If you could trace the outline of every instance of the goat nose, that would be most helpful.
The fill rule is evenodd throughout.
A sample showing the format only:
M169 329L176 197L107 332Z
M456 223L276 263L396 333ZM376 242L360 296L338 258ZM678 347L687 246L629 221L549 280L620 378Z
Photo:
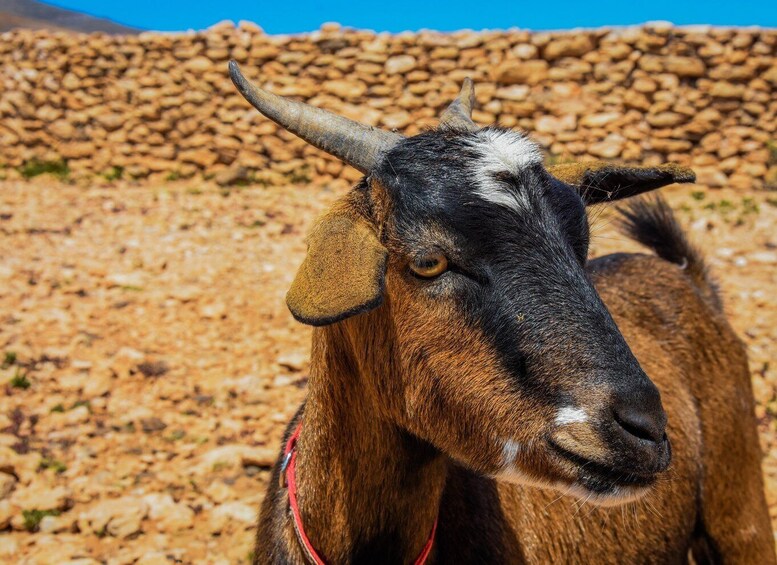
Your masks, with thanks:
M652 386L653 390L641 391L641 394L631 395L627 398L621 397L616 399L614 409L614 418L621 430L632 436L644 440L659 443L665 439L665 433L667 418L662 406L657 389Z

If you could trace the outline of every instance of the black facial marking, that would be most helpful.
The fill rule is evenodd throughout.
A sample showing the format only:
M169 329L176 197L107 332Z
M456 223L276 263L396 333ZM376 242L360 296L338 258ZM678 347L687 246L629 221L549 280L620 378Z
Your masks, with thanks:
M391 252L409 258L432 248L444 252L449 261L449 270L435 280L415 280L415 289L434 300L452 300L469 325L479 328L498 353L500 360L522 392L554 404L567 400L562 390L571 382L585 378L593 382L612 381L613 387L627 376L642 372L584 270L590 237L585 206L576 190L551 176L540 163L517 169L506 165L503 172L484 168L482 149L472 145L486 142L478 133L439 130L405 139L392 149L374 175L387 190L392 207L389 230L394 234ZM503 205L480 195L485 170L490 171L488 189L515 196L516 206Z

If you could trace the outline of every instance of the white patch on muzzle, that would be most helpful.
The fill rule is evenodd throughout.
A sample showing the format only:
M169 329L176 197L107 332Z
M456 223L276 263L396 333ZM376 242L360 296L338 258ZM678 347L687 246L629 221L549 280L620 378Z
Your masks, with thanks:
M585 423L588 419L588 415L584 410L571 406L566 406L559 409L555 418L555 425L560 426L578 423Z

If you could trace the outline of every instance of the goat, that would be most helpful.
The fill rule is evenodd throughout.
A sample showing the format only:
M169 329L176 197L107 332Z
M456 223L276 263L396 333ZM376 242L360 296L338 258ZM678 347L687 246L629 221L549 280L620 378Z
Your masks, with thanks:
M363 179L318 220L308 239L308 252L286 298L295 319L314 326L308 396L289 425L259 519L255 563L630 563L680 563L689 561L759 564L776 563L760 465L760 454L745 349L728 324L700 252L691 246L664 201L638 199L622 213L625 232L658 254L616 254L588 261L589 228L586 207L643 193L674 182L693 182L693 171L670 164L646 169L600 162L544 167L541 149L526 135L495 127L478 128L470 117L475 92L469 79L434 130L411 137L367 127L306 104L278 97L250 83L232 61L229 74L240 93L260 112L294 134L364 173Z

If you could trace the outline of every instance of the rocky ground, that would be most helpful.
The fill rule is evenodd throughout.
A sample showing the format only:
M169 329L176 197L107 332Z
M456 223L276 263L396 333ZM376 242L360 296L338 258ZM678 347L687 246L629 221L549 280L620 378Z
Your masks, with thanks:
M305 394L310 331L293 321L282 300L304 252L303 236L315 215L344 190L294 186L224 189L207 182L69 185L41 176L29 182L0 183L0 541L0 561L27 563L246 563L250 557L255 517L284 426ZM684 186L666 191L694 238L705 250L725 292L727 309L739 334L748 344L759 418L770 507L777 527L777 367L774 359L777 328L777 193L718 190ZM614 232L608 211L596 212L594 254L636 247Z

